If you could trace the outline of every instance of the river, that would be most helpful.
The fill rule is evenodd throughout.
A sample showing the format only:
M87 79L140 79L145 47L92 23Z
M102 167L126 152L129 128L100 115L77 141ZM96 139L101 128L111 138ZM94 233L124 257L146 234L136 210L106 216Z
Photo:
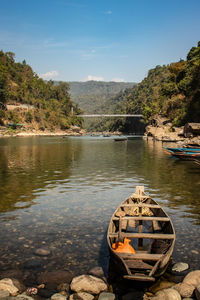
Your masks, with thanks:
M110 217L118 205L135 190L135 185L145 185L145 191L161 204L173 221L177 237L173 257L174 261L188 262L191 269L200 269L200 261L199 239L200 233L200 167L194 163L172 159L164 153L161 142L145 141L139 137L127 141L116 142L110 137L30 137L4 138L0 139L0 271L6 271L14 269L28 270L34 273L45 270L70 270L76 275L85 273L91 268L99 265L107 269L109 257L105 236ZM35 250L44 247L52 252L46 257L39 257L35 255Z

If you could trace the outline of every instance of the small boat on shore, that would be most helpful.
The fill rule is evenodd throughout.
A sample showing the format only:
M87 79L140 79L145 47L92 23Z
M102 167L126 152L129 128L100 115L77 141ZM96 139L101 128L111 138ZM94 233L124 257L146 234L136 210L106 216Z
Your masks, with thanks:
M175 238L175 231L172 223L169 217L158 203L145 193L144 192L144 187L138 186L135 193L133 194L121 203L112 216L108 227L107 240L110 252L110 258L115 265L118 271L122 274L125 279L140 281L155 281L155 278L163 274L167 267L174 248Z

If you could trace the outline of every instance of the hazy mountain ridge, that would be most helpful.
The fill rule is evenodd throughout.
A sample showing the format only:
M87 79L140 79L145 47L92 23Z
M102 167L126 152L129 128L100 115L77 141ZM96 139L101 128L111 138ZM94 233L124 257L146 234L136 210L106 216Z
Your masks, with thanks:
M105 111L105 109L108 109L113 101L111 101L115 96L121 92L125 91L127 89L134 88L138 83L122 82L115 82L93 81L87 81L85 82L68 82L70 89L70 94L72 99L74 103L78 104L80 108L84 111L88 113L92 113L96 112L100 113Z

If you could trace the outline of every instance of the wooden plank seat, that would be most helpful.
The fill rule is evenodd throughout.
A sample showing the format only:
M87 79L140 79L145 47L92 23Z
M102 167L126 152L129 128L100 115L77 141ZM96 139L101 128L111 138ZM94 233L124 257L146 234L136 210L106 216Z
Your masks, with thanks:
M129 259L125 261L127 266L131 269L131 268L145 270L150 270L154 267L153 266L147 263L142 261L142 260L133 259Z
M124 275L123 278L126 279L132 280L143 281L149 281L147 282L151 281L154 282L155 280L155 278L144 274L135 274L133 275Z
M121 238L126 238L124 237L131 238L139 238L156 239L174 239L175 237L175 235L173 234L168 234L152 233L129 233L121 232ZM118 237L119 235L118 231L117 233L108 233L108 236L111 238Z
M161 206L160 205L152 204L138 203L134 204L123 204L119 206L122 207L140 207L155 208L161 208Z
M123 220L135 220L150 221L169 221L171 220L167 217L159 217L143 216L123 216L125 217L121 217L122 219ZM120 218L120 217L113 217L113 220L119 220Z
M163 256L163 254L159 254L147 253L137 252L134 254L122 253L118 253L118 255L122 258L126 260L127 258L127 260L134 259L147 260L156 261L162 258Z

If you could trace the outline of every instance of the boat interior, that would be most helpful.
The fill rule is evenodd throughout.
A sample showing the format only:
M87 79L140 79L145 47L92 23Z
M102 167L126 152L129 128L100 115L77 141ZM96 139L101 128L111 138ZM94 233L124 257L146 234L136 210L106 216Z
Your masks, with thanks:
M144 193L139 192L139 193L134 194L124 201L114 214L111 220L108 231L108 238L111 246L117 243L123 243L126 237L128 239L135 252L135 253L118 252L116 253L120 258L123 263L127 274L123 277L128 279L154 281L155 279L153 276L159 267L162 261L167 254L169 249L170 249L175 238L174 230L171 222L169 218L160 206L152 199Z

